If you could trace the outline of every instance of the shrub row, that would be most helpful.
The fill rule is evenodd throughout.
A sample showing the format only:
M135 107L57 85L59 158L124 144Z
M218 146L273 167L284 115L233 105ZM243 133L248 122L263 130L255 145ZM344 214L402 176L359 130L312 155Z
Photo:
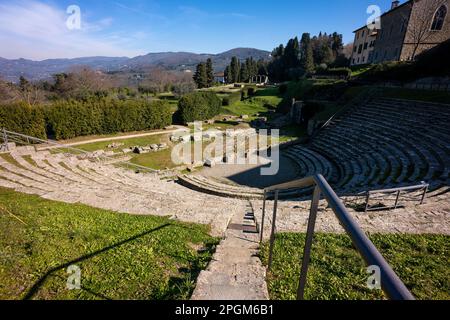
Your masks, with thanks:
M180 122L185 124L190 122L208 120L219 114L221 110L222 102L215 93L211 92L194 92L186 95L182 97L179 101L178 106L178 110L175 115L175 121Z
M25 103L14 103L10 104L0 105L0 128L4 128L8 130L44 139L46 138L46 126L43 107L32 107Z
M50 105L43 107L31 107L24 103L0 106L0 127L4 127L10 130L42 138L49 136L59 139L69 139L79 136L101 134L158 129L171 124L172 116L170 109L170 105L162 101L128 100L124 101L104 99L100 99L86 102L76 101L57 101Z
M225 97L224 97L222 102L223 106L230 106L237 102L241 101L242 97L242 92L240 91L236 92L234 92Z
M349 68L329 68L331 69L319 70L317 73L317 75L329 76L338 78L345 79L347 80L351 78L352 74L352 70Z

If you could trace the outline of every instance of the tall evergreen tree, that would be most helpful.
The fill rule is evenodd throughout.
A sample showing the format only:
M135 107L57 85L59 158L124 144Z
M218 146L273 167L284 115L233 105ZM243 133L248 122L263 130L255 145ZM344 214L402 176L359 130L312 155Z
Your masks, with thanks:
M199 89L206 88L208 85L207 71L206 66L204 63L201 63L197 65L197 68L193 78Z
M300 65L304 72L309 73L313 71L314 71L314 58L312 44L311 38L309 33L304 33L302 36L300 44Z
M211 59L209 58L208 57L206 64L207 83L207 85L208 87L212 87L214 84L214 77L213 64Z
M332 45L331 48L333 52L334 57L337 58L342 52L344 47L343 42L343 38L342 34L337 34L339 33L334 32L331 37L332 41Z
M246 62L242 64L240 72L240 81L243 82L248 82L248 81L250 77L249 60L248 58Z
M231 81L232 83L236 83L240 82L240 70L241 68L239 59L235 56L234 56L231 61L230 70L231 77Z
M294 38L289 40L289 41L285 49L284 54L285 65L287 69L299 67L299 57L300 51L299 46L299 42L297 37Z
M224 79L227 84L231 83L231 77L230 66L226 66L224 73Z

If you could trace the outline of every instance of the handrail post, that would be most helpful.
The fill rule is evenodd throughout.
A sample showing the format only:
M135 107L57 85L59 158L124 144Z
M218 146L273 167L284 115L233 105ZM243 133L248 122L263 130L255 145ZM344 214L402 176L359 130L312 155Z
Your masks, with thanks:
M263 241L264 229L265 220L266 206L267 192L268 191L264 190L263 206L262 213L261 230L260 241L260 245Z
M275 238L276 226L277 210L278 204L279 190L276 190L275 193L274 206L272 224L272 229L270 239L269 259L268 264L268 269L270 272L272 265L273 259L273 255Z
M369 208L370 195L370 191L368 191L366 197L366 201L365 212L366 214Z
M397 209L400 196L401 192L400 189L397 193L396 199L394 207L394 209Z
M423 205L424 201L425 201L426 195L428 191L429 186L427 184L424 189L424 192L422 196L421 203L419 204Z
M309 266L310 261L311 249L313 241L317 216L321 194L320 187L316 185L314 191L313 198L311 204L310 214L308 224L302 264L298 289L297 294L297 300L304 300L304 295L307 279L307 274Z

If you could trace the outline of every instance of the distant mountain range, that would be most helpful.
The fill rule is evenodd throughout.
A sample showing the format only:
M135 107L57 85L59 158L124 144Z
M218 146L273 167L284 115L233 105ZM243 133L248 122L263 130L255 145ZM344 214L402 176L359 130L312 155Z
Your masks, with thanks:
M266 60L270 59L270 52L251 48L237 48L218 54L198 54L186 52L175 52L153 53L132 58L122 57L92 57L68 59L51 59L40 61L35 61L24 59L9 60L0 57L0 77L7 81L13 82L17 82L21 75L30 80L38 80L47 79L56 73L66 72L76 66L88 66L94 69L106 72L114 72L118 71L131 72L142 72L145 68L158 67L168 70L189 70L194 71L197 64L211 58L213 61L215 71L223 71L230 62L232 57L235 56L242 60L252 57L257 60L262 59Z

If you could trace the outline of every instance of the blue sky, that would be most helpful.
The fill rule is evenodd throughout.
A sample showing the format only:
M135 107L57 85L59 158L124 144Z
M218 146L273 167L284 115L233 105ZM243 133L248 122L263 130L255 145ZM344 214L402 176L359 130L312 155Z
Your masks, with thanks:
M344 34L344 42L351 42L353 38L352 31L363 25L369 16L366 12L368 5L378 5L383 12L390 8L391 0L260 0L225 0L102 0L0 0L0 57L9 58L24 58L38 60L49 58L68 58L90 56L135 56L151 52L174 51L186 51L200 53L219 53L235 47L253 47L270 51L280 43L286 43L289 38L307 32L317 34L320 30L328 33L335 31ZM69 16L66 12L68 5L78 5L81 10L81 30L69 30L66 26L66 21Z

